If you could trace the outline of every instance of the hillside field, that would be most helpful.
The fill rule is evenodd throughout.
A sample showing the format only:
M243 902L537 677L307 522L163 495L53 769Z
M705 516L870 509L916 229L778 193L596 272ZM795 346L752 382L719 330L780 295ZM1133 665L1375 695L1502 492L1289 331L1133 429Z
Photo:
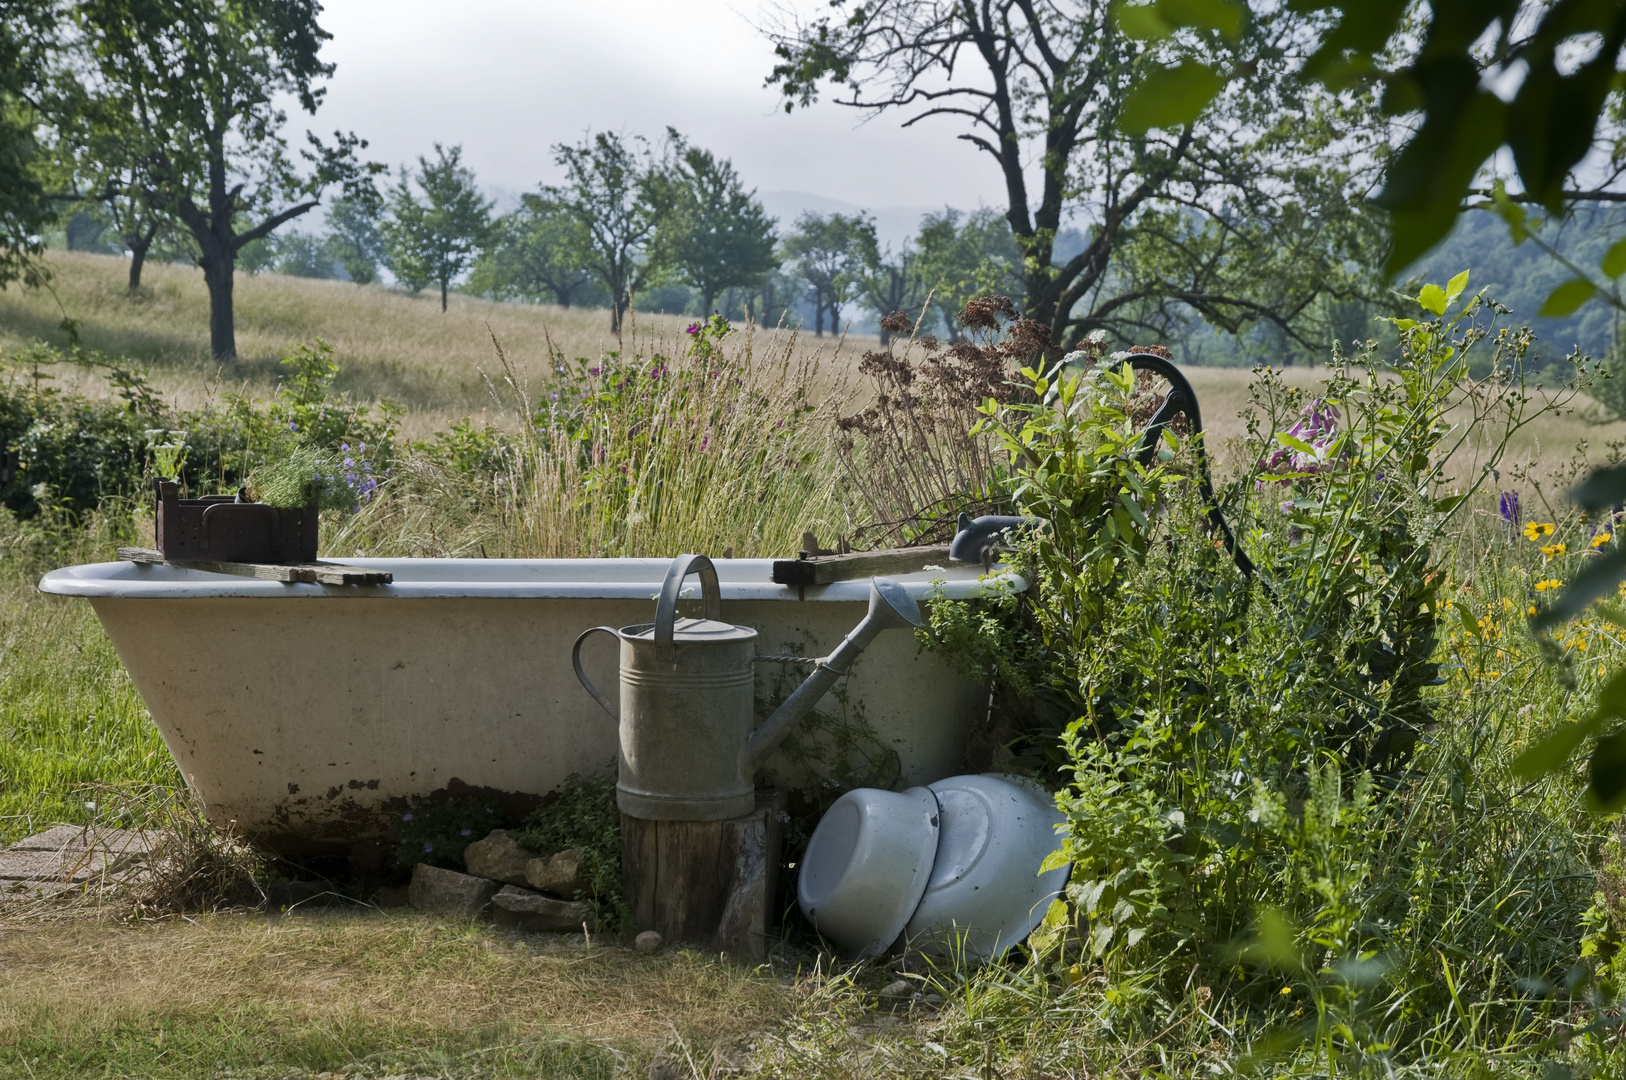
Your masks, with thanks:
M65 315L78 321L82 343L89 349L134 360L150 370L154 383L180 407L196 407L233 390L261 397L273 387L280 357L295 345L320 337L332 345L342 369L337 388L363 401L391 400L404 407L403 436L419 438L467 415L504 425L510 421L509 405L494 397L489 379L500 387L502 370L492 341L499 343L520 376L534 386L548 377L551 353L590 358L625 346L610 331L608 310L502 303L453 293L445 314L429 290L417 295L398 289L270 274L237 276L235 292L239 361L223 367L208 356L208 299L200 271L182 264L148 264L140 295L125 293L126 261L116 256L51 251L48 256L55 276L48 290L0 290L0 350L10 351L39 339L59 346L68 340L59 326ZM1611 440L1626 440L1626 423L1588 424L1589 403L1582 397L1574 410L1545 418L1514 438L1512 464L1530 466L1539 474L1568 474L1576 457L1597 458ZM1233 441L1243 433L1251 373L1243 368L1188 367L1221 468L1234 460ZM790 333L794 354L817 356L830 389L860 399L864 388L853 376L863 352L880 347L875 336L817 337L785 329L752 330L763 340ZM676 351L689 317L634 312L628 331L648 352ZM57 371L58 384L96 396L103 389L80 371ZM1311 388L1324 376L1323 368L1289 368L1289 382Z

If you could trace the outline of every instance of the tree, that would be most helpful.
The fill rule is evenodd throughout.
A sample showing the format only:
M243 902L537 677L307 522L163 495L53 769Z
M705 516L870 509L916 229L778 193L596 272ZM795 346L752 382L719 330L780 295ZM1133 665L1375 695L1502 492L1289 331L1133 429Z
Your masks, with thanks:
M276 246L275 271L282 275L321 279L333 279L338 277L338 263L321 238L308 234L295 232L281 235Z
M603 283L611 297L611 331L618 334L632 294L653 283L662 271L659 246L653 243L666 206L664 196L670 188L661 181L656 165L646 147L640 151L614 131L593 135L577 146L555 145L555 161L567 171L563 185L542 187L539 199L568 213L577 226L572 239L575 259ZM643 145L641 136L629 141Z
M416 182L423 195L422 201L413 190L411 173L402 166L398 183L388 194L390 217L383 229L392 271L415 291L430 283L439 283L442 311L446 311L449 283L472 266L480 250L487 244L491 233L490 212L494 204L481 197L472 172L461 164L461 146L453 146L449 151L435 143L437 159L433 164L420 155Z
M1191 309L1230 331L1266 319L1307 341L1303 320L1315 296L1331 288L1354 294L1377 287L1362 273L1384 236L1363 200L1385 150L1373 100L1356 95L1341 97L1282 76L1295 70L1314 21L1278 6L1270 18L1250 19L1228 0L1129 9L1221 10L1225 24L1145 41L1127 36L1101 0L876 0L837 15L779 26L773 33L779 60L768 79L782 91L787 110L813 102L823 83L835 86L839 102L871 115L898 112L909 125L934 119L960 125L959 135L995 162L1005 186L1005 217L1023 256L1023 313L1047 326L1056 341L1069 343L1098 328L1131 337L1177 322ZM1117 124L1157 116L1157 100L1134 99L1136 73L1157 66L1221 82L1201 118L1124 136ZM1089 244L1068 260L1057 260L1054 243L1068 215L1091 223ZM1258 269L1274 252L1278 263L1263 280Z
M370 284L378 279L378 268L387 255L379 223L384 202L373 184L358 184L353 194L336 199L328 208L326 249L343 268L351 280L358 284Z
M585 245L581 237L579 223L568 210L536 194L523 195L521 208L497 221L495 243L476 266L475 277L479 291L496 299L519 299L531 302L552 302L567 308L593 284L590 272L578 259Z
M892 333L885 317L895 312L905 312L912 322L921 316L927 293L919 253L907 240L895 255L889 245L884 253L879 251L866 252L860 283L863 301L881 320L879 329L880 343L883 349L890 344Z
M668 128L668 139L674 160L657 181L669 189L663 200L669 216L661 228L669 253L665 258L684 280L700 292L703 312L710 314L717 297L732 288L754 289L776 265L774 223L752 191L747 192L729 160L719 160L709 151L688 145L676 131Z
M951 208L923 216L917 242L919 271L925 288L931 291L932 304L952 339L957 340L962 336L955 317L973 297L988 294L1009 295L1022 290L1022 258L1006 221L990 208L980 208L967 216Z
M47 56L56 43L59 21L54 0L0 0L0 288L17 279L33 287L43 282L46 274L36 258L41 250L41 232L56 218L56 207L37 168L39 153L35 133L38 117L38 102L47 77Z
M861 281L866 254L876 249L874 223L862 214L850 216L837 213L826 216L807 211L798 217L794 231L785 238L782 250L786 260L794 265L796 273L810 287L815 313L815 337L823 335L825 313L829 314L832 333L838 328L841 307L850 300Z
M282 133L287 114L275 102L289 96L308 114L316 113L325 90L316 85L334 70L317 55L329 36L316 21L321 6L313 0L266 3L261 0L82 0L73 7L75 46L63 54L68 76L80 78L97 115L118 132L139 132L140 178L146 203L178 221L195 244L210 296L210 337L213 356L225 360L236 358L232 279L240 250L318 205L320 192L335 182L353 186L376 166L358 166L354 153L367 144L353 135L338 134L331 148L307 132L306 173L297 170Z

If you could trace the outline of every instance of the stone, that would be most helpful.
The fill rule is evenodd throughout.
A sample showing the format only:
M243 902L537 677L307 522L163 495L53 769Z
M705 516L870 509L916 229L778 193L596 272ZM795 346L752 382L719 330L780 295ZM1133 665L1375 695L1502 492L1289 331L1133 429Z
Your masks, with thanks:
M537 892L506 885L491 899L494 922L498 925L529 932L557 932L579 931L589 918L587 905L581 902L565 901L545 896Z
M80 851L92 846L117 855L145 855L150 853L161 838L160 832L110 828L98 829L79 826L61 825L18 841L10 846L10 850L50 851L55 852Z
M641 954L650 955L656 953L663 947L664 940L658 932L652 930L643 932L637 935L634 941L634 949Z
M472 843L465 849L463 857L468 873L480 877L513 885L523 885L527 883L526 872L527 864L535 858L535 853L521 846L508 831L499 829L491 832L482 840Z
M915 986L909 980L899 979L882 988L880 992L880 997L896 999L913 997L915 991Z
M546 859L532 858L525 867L525 881L534 889L565 899L573 899L579 894L588 890L581 866L583 853L579 847L561 851Z
M411 905L420 910L437 914L470 918L478 916L488 907L501 886L496 882L480 877L419 863L414 869L408 892Z

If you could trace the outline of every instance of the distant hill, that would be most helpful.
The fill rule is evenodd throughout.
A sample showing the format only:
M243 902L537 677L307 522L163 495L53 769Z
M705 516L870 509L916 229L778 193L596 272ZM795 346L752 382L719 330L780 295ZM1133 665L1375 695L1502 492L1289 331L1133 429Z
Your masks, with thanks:
M1537 317L1536 313L1552 289L1572 276L1567 269L1529 242L1516 248L1510 241L1506 224L1487 211L1468 211L1448 238L1407 275L1417 282L1443 282L1464 269L1471 270L1470 287L1511 308L1515 322L1529 324L1538 334L1538 349L1543 357L1556 358L1577 347L1592 357L1602 357L1612 346L1616 314L1613 308L1598 302L1588 303L1572 316L1559 319ZM1626 206L1593 204L1579 209L1569 221L1544 233L1563 254L1597 277L1601 256L1612 242L1626 234Z

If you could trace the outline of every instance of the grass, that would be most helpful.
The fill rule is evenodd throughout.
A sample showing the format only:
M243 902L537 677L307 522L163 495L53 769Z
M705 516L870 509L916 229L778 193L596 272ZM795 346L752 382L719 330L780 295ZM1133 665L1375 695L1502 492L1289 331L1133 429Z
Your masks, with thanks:
M413 911L365 914L218 914L137 926L54 925L0 933L0 1075L11 1077L143 1077L286 1076L334 1070L458 1077L602 1077L649 1074L656 1060L699 1047L709 1054L731 1049L787 1012L794 990L791 981L683 950L648 957L616 945L574 945L504 934L479 924L425 917Z
M50 251L54 276L51 291L0 290L0 351L40 340L63 346L68 338L58 327L65 314L77 320L85 347L135 360L152 368L155 383L179 405L191 408L217 398L222 389L264 394L276 379L278 360L297 344L321 337L332 345L342 368L338 389L364 401L393 400L408 410L402 433L419 438L460 417L502 411L493 401L484 375L500 379L501 367L492 346L493 336L502 343L522 384L541 384L554 368L549 342L568 357L595 357L619 347L604 310L501 303L453 293L443 314L435 297L376 286L266 274L237 276L234 294L239 360L224 368L209 357L208 302L200 270L180 264L148 264L142 294L130 298L124 288L125 261L117 256ZM692 318L634 312L628 335L675 339ZM817 352L833 355L837 340L802 338L794 345L798 361ZM848 338L843 355L854 357L877 345L876 337Z
M10 535L0 535L0 738L0 846L59 822L83 823L93 814L78 786L109 782L179 784L179 773L135 689L89 605L39 593L34 586L38 574L59 558L101 558L114 542L93 528L82 535L82 548L64 551L47 542L38 529L18 528L9 516L0 517L0 529L12 524Z
M1486 516L1459 534L1438 657L1446 666L1437 727L1408 783L1428 812L1400 821L1369 869L1371 882L1436 903L1395 961L1412 979L1399 1020L1363 1013L1358 992L1336 1001L1337 981L1282 977L1288 995L1262 1004L1215 983L1155 988L1145 966L1014 962L978 973L928 972L942 1009L883 1005L876 991L898 973L878 966L847 970L810 951L758 970L684 951L643 958L615 940L577 946L404 912L289 914L226 912L170 919L7 925L0 932L0 1076L585 1076L714 1077L735 1072L778 1077L916 1076L1021 1077L1207 1076L1238 1071L1249 1053L1322 1008L1348 1027L1355 1054L1284 1041L1260 1070L1268 1075L1548 1076L1546 1056L1602 1076L1623 1074L1610 1038L1568 1034L1592 1020L1586 1001L1529 983L1581 965L1582 915L1595 884L1623 874L1568 774L1533 783L1513 775L1513 757L1553 725L1579 715L1607 675L1626 665L1626 640L1601 619L1574 625L1556 643L1565 667L1555 668L1522 628L1534 581L1567 568ZM863 341L840 353L791 336L741 349L740 396L619 398L594 438L607 447L637 445L640 425L662 433L625 460L633 480L591 506L564 497L593 478L594 458L548 442L502 411L555 378L549 341L569 358L610 348L601 313L502 305L457 296L445 317L430 299L345 284L265 277L239 279L240 364L229 378L263 395L282 352L317 335L335 344L348 393L407 405L406 433L421 437L470 412L519 435L510 475L528 487L471 491L468 476L426 459L408 469L414 480L339 528L327 546L338 553L657 554L693 538L743 554L788 552L804 522L846 513L812 423L802 445L814 482L759 463L776 431L729 422L729 451L705 462L676 433L687 416L779 416L808 388L822 424ZM0 840L92 816L82 784L177 784L174 767L88 605L37 595L32 580L52 563L102 557L132 526L111 513L76 531L4 523L0 553ZM140 358L182 406L216 397L229 380L206 358L203 286L192 268L153 267L150 296L123 298L118 259L58 253L56 290L90 347ZM1527 515L1559 521L1574 562L1588 540L1528 486L1571 468L1581 439L1589 456L1626 426L1587 427L1574 409L1521 431L1503 471L1526 492ZM1239 449L1248 373L1192 370L1224 472L1250 463ZM53 335L61 313L47 294L0 293L0 346ZM642 318L639 340L679 356L679 320ZM1398 1034L1411 1056L1396 1068L1382 1044ZM1291 370L1287 382L1312 389L1326 372ZM1472 449L1452 466L1462 476L1476 468ZM766 508L758 519L731 509L755 500ZM1539 1048L1557 1030L1570 1048ZM504 389L498 406L481 372Z

